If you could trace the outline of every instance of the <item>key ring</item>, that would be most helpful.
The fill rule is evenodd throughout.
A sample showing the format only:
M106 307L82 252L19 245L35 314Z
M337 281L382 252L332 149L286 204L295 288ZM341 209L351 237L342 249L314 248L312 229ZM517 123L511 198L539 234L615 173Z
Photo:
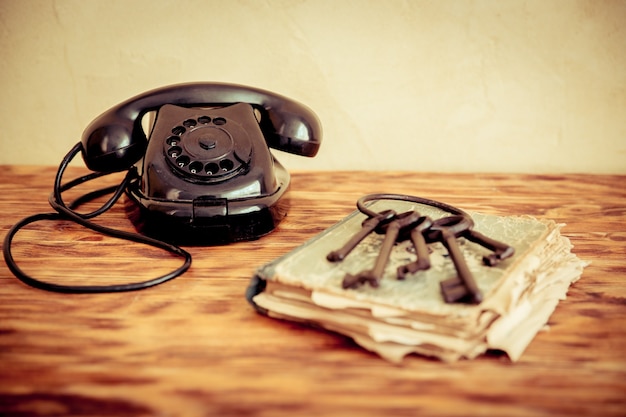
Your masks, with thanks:
M414 196L400 194L378 193L362 196L357 202L357 206L358 210L370 218L374 217L378 214L366 206L366 203L371 201L386 200L392 200L410 202L433 207L444 211L452 215L462 216L468 227L468 228L472 228L474 224L472 217L468 213L463 210L445 203L425 198Z
M455 237L459 237L472 230L474 224L472 218L459 215L452 215L436 219L432 224L425 236L427 242L438 241L443 233L449 234Z

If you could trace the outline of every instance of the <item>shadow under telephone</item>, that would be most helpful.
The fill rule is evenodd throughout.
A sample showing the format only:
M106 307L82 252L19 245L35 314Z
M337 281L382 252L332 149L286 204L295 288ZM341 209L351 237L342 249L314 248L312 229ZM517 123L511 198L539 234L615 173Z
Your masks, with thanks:
M315 157L321 142L322 130L318 118L308 107L279 95L260 89L230 84L208 83L192 83L171 86L150 91L123 102L103 113L86 128L80 143L76 144L62 162L56 175L54 188L49 200L56 212L39 214L26 218L14 225L5 238L3 252L8 266L17 277L29 285L48 290L63 292L106 292L135 290L158 284L178 276L190 266L191 256L178 244L220 244L257 238L271 232L286 214L285 193L288 189L290 178L288 171L274 158L268 147L308 157ZM185 258L184 264L175 271L148 281L118 285L61 285L42 281L26 275L14 261L11 251L11 240L21 228L35 221L69 219L98 232L158 247ZM100 209L86 214L75 212L75 204L66 204L61 197L64 191L95 178L118 171L128 171L120 186L92 192L78 200L83 202L110 192L112 196ZM141 234L123 232L98 225L88 220L109 209L125 192L139 212L139 221L133 222ZM79 152L85 163L93 173L63 184L62 179L66 167ZM142 119L149 112L157 112L149 136L142 127Z

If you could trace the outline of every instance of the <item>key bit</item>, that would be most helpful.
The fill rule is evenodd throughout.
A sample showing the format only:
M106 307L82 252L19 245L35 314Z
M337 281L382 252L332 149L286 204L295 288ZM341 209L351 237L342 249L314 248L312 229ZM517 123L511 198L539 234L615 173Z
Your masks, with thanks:
M421 270L426 270L430 268L430 264L429 253L423 233L423 232L431 227L433 221L428 217L424 216L419 219L417 224L410 230L410 239L415 250L417 258L414 262L398 267L397 272L397 279L403 280L407 274L414 273Z
M381 225L392 221L395 217L397 213L392 210L386 210L376 214L378 216L370 217L363 221L361 229L346 242L340 249L330 252L327 256L327 261L334 262L342 261L363 239Z
M353 289L357 288L361 285L367 283L376 288L380 285L380 280L378 276L377 277L371 269L367 271L363 271L355 275L351 274L346 274L342 282L342 288L347 289L351 288Z

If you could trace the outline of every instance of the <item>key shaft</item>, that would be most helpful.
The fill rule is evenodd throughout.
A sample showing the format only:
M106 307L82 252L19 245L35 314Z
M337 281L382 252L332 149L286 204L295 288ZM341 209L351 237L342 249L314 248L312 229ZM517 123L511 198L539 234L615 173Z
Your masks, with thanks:
M327 261L334 262L342 261L361 241L383 223L390 221L395 217L396 213L392 210L387 210L382 212L381 212L376 216L368 218L363 221L361 229L348 240L340 249L330 252L327 256Z
M426 230L432 226L432 220L428 217L421 217L419 221L411 230L410 235L410 239L415 251L417 259L413 262L398 267L397 272L397 277L400 281L405 278L407 274L411 274L421 270L426 270L430 268L429 252L423 233Z
M483 256L483 263L488 266L495 266L503 260L512 256L515 252L514 248L504 243L491 238L475 230L470 230L463 236L470 241L476 243L485 248L493 252L491 254Z

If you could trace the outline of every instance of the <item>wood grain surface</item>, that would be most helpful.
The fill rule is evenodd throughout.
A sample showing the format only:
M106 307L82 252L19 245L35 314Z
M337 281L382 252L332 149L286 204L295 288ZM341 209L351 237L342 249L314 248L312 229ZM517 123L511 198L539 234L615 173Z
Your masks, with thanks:
M17 280L4 264L0 269L0 416L86 416L316 416L380 415L389 416L439 415L452 416L626 416L626 176L453 174L390 172L296 172L292 174L289 215L273 233L259 240L218 247L189 247L194 262L186 274L163 285L138 292L92 295L64 295L34 289ZM352 212L357 198L372 192L406 193L444 201L468 210L504 215L527 214L568 224L561 231L573 241L575 254L591 263L555 311L546 330L539 333L517 364L495 353L474 360L448 364L417 356L408 357L401 366L391 365L339 335L261 316L244 300L245 289L256 268L299 245ZM178 266L181 260L151 248L98 235L66 221L32 224L15 237L14 253L24 270L40 278L66 283L107 283L150 278ZM26 215L51 211L47 202L56 168L3 166L0 172L0 227L2 239L11 225ZM123 202L96 221L112 227L132 230ZM98 184L115 184L121 177L117 175L100 180ZM67 178L87 172L72 167Z

